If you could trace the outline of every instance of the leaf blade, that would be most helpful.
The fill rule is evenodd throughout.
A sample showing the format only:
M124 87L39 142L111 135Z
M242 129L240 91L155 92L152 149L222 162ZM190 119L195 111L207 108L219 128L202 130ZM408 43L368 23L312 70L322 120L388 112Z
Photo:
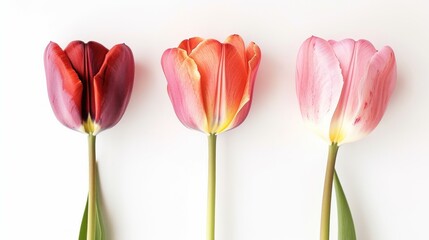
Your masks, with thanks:
M352 215L344 192L339 179L336 170L334 173L334 181L336 196L337 205L338 225L338 240L356 240L356 235Z
M96 221L95 236L95 240L103 240L105 239L104 234L103 222L102 220L100 207L98 201L96 201ZM88 198L87 200L82 220L79 235L79 240L87 240L87 229L88 221L87 223L88 213Z
M87 234L87 227L88 209L88 199L87 199L84 212L82 219L80 230L79 236L79 240L86 240Z

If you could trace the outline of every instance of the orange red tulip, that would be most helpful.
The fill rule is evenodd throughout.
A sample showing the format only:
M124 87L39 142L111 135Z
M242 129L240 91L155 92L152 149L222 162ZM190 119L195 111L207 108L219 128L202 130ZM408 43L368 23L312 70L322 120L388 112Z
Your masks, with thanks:
M248 114L251 105L253 88L261 57L261 52L258 46L252 42L246 47L241 37L237 35L231 35L222 43L213 39L204 39L196 37L182 41L177 48L166 49L162 57L162 67L168 83L168 92L176 114L179 119L186 127L204 132L208 134L218 134L236 127L244 121Z

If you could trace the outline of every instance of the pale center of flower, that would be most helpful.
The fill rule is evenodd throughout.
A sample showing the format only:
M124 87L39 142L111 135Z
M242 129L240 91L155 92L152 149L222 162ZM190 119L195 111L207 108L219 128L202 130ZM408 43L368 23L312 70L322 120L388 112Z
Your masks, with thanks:
M89 134L95 135L99 132L100 128L100 126L92 120L92 119L89 113L87 119L87 120L83 122L84 131Z

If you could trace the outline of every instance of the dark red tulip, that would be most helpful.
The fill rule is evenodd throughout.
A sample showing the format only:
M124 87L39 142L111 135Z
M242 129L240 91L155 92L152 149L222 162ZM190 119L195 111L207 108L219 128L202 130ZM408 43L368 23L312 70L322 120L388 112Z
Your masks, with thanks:
M46 48L44 56L44 60L49 99L53 110L58 120L67 127L94 135L103 130L114 126L121 118L124 113L130 98L134 80L134 61L132 52L130 48L124 44L118 44L109 50L102 45L93 41L86 43L79 41L72 41L64 50L60 48L58 44L50 42Z

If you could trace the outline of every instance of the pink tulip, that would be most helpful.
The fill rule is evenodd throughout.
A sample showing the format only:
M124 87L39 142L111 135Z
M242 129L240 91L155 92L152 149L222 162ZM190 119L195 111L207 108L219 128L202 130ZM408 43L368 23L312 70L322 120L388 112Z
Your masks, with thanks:
M49 99L53 110L58 120L67 127L94 135L103 130L114 126L121 118L124 113L130 98L134 79L134 62L133 55L129 47L124 44L115 45L110 51L97 42L91 42L85 43L81 41L72 41L63 51L55 42L50 42L45 51L44 59L48 90Z
M325 178L322 206L320 240L329 240L330 218L332 187L335 171L335 165L337 153L340 144L357 140L369 134L379 123L384 113L396 83L396 63L393 51L390 47L384 47L378 52L369 41L363 40L355 41L350 39L346 39L338 42L334 41L326 41L314 36L307 39L300 48L297 61L296 88L302 115L306 123L330 143ZM337 177L336 185L341 191L337 192L337 204L341 202L342 206L338 208L339 222L338 229L344 239L356 239L352 217L344 194Z
M369 41L363 40L354 41L349 38L338 42L334 41L327 41L314 36L307 39L302 45L299 52L297 62L296 88L302 115L307 124L328 141L339 144L358 140L372 131L379 123L385 111L396 82L396 63L393 50L387 46L378 51L374 47Z
M251 105L253 88L256 75L259 66L261 55L259 47L253 42L246 47L241 37L237 35L230 35L223 44L213 39L204 39L196 37L182 41L177 48L166 49L162 57L162 65L168 84L168 93L177 116L185 126L210 134L218 134L236 127L242 123L248 114Z

